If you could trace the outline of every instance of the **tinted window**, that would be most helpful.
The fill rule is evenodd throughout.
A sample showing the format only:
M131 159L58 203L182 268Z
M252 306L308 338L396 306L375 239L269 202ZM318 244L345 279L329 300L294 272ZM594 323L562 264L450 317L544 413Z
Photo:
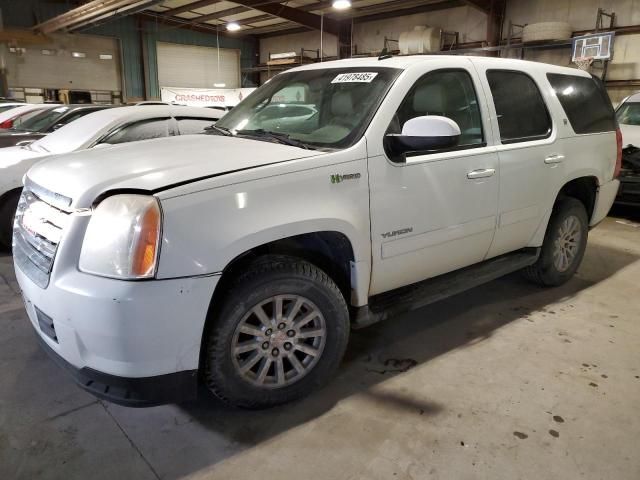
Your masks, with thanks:
M17 107L14 105L0 105L0 112L3 112L12 109Z
M69 111L69 107L62 106L64 107L58 107L51 109L46 109L28 118L23 119L17 126L14 121L14 129L17 129L25 131L36 132L44 131L53 125Z
M90 108L85 109L83 108L70 113L67 115L57 120L55 124L48 129L53 131L54 127L58 128L78 119L90 113L97 111L99 109L88 109Z
M191 118L178 118L178 127L181 135L194 134L204 133L205 128L209 127L215 123L215 120L211 119Z
M138 122L125 127L117 131L113 134L103 141L103 143L116 144L165 137L169 136L169 119L163 119L161 120L155 120Z
M631 125L640 126L640 103L636 102L627 102L620 106L616 114L617 119L619 123L627 125Z
M613 108L606 92L600 82L594 78L560 74L546 74L575 132L581 134L611 131L616 130L616 122Z
M492 70L487 72L487 76L497 115L500 132L501 143L512 143L549 137L552 127L551 120L542 96L537 86L531 77L521 72L511 71Z
M466 71L458 70L444 70L429 73L419 79L411 89L400 106L389 128L389 133L400 133L406 121L419 116L435 115L448 117L457 123L461 131L460 146L480 145L484 143L479 106L471 77Z

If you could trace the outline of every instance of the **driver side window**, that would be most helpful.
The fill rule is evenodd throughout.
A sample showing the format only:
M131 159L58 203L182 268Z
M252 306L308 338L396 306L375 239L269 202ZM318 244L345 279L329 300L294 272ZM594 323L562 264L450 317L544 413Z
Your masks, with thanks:
M407 121L415 117L435 115L449 118L457 123L461 131L458 147L466 148L484 146L484 140L479 105L471 77L465 70L441 70L426 74L415 83L401 104L388 129L388 133L401 133L404 125Z

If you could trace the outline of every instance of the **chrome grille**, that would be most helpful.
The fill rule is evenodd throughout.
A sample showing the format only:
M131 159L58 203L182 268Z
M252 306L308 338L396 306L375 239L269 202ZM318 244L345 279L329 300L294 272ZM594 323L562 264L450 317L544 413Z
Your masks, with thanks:
M20 198L14 222L13 237L13 253L15 261L22 271L41 288L47 288L57 249L62 233L70 218L70 214L53 206L34 193L31 189L25 188Z

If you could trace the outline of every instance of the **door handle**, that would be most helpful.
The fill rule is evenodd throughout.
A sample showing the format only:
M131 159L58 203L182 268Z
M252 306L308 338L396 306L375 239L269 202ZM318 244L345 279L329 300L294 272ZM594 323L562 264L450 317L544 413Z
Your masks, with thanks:
M467 173L467 178L470 179L474 179L490 177L494 175L495 173L495 169L491 168L488 168L484 169L479 169L471 171Z
M543 161L547 164L553 164L560 163L564 160L565 156L560 154L554 154L547 156Z

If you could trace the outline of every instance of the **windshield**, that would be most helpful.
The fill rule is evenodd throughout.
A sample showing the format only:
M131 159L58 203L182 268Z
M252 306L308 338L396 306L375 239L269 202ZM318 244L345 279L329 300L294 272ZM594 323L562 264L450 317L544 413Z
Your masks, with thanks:
M18 124L14 123L12 130L17 130L31 132L40 132L55 124L59 118L66 114L70 107L56 107L58 108L47 109L34 114L22 119Z
M359 140L373 115L401 70L389 68L348 68L317 70L306 70L280 74L255 91L217 122L213 133L229 132L234 135L246 136L311 148L347 148Z
M629 125L633 125L640 126L640 103L625 103L620 107L616 113L616 116L619 123Z

